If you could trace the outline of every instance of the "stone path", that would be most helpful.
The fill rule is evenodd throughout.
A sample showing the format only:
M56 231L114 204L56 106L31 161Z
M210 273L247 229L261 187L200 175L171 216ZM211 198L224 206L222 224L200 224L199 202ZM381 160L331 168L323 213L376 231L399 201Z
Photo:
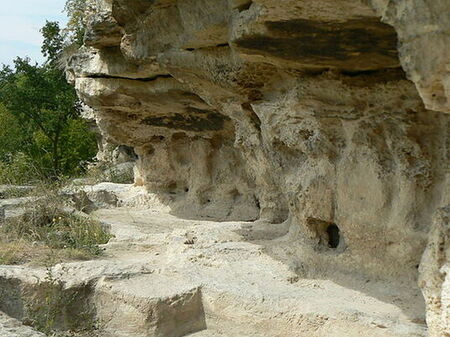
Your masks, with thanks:
M79 301L92 307L99 329L98 335L104 337L179 337L183 336L204 337L285 337L289 336L326 337L422 337L426 335L423 301L418 291L387 284L380 281L363 279L355 275L336 277L334 281L312 277L299 277L287 260L281 258L286 252L286 246L292 245L283 226L240 222L222 222L180 219L154 203L145 207L120 207L99 209L90 215L109 225L115 237L105 247L105 257L99 260L59 264L52 269L52 276L64 282L66 289L82 289ZM0 290L8 285L9 292L19 291L22 284L32 284L45 276L45 270L25 267L0 267ZM13 315L15 311L0 297L0 311L9 308L8 314ZM20 333L4 337L28 336Z

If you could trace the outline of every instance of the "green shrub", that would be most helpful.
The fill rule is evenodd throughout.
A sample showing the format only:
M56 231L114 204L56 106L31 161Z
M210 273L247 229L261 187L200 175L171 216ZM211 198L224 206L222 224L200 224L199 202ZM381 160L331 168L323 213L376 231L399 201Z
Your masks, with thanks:
M10 155L8 159L0 161L0 184L4 184L21 185L26 184L35 183L41 179L41 175L39 171L29 156L21 152L19 152L13 155Z
M3 231L11 236L11 234L15 235L19 238L23 238L31 242L41 242L50 248L55 249L78 249L86 252L93 256L99 255L101 251L98 244L104 244L108 242L110 237L101 224L95 221L79 216L58 211L54 212L46 210L40 214L41 209L25 214L25 215L13 221L9 221L4 227Z

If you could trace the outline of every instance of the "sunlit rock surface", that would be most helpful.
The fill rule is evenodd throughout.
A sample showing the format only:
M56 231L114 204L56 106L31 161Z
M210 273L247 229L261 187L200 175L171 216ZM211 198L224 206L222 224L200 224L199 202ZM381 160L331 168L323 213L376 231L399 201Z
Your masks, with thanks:
M441 255L432 270L419 265L429 238L433 215L449 202L449 105L450 3L445 0L386 1L382 0L283 0L153 0L91 0L85 46L71 59L68 74L83 101L94 109L95 118L104 136L113 143L132 147L139 158L135 168L135 183L158 195L175 215L189 219L234 220L282 223L289 228L284 244L289 256L278 257L288 261L300 277L317 277L334 280L341 274L389 281L398 286L417 288L419 272L427 306L431 336L439 336L449 314L448 303L438 309L429 303L437 296L449 299L444 259L448 265L449 255ZM425 285L428 278L443 278L443 282ZM428 245L426 261L435 258ZM448 230L438 234L448 240Z

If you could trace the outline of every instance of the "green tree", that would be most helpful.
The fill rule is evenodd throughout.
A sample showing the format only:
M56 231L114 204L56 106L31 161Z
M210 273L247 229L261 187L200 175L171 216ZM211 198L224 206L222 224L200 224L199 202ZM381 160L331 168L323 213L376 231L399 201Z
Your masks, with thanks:
M0 133L0 161L6 161L11 158L12 154L16 152L18 148L22 148L26 143L25 141L26 137L23 126L21 126L16 118L5 108L3 104L0 104L0 124L1 128Z
M68 39L79 46L83 45L83 41L85 30L85 13L87 8L86 0L67 0L65 6L64 10L67 14L68 18L68 22L65 30L68 35Z
M67 83L64 72L57 67L58 57L64 47L64 38L58 24L53 22L47 22L41 31L44 37L42 49L48 60L43 65L33 64L26 58L18 58L14 61L15 69L5 66L0 71L0 101L8 113L4 118L10 118L9 122L12 126L15 122L25 131L22 140L22 144L17 149L29 156L40 169L48 176L57 176L61 174L71 174L77 171L79 162L93 157L96 147L95 138L83 124L80 115L81 106L73 87ZM11 135L4 134L2 135L10 140Z
M15 71L5 72L6 78L0 77L0 99L9 111L16 117L20 124L26 125L31 122L49 142L52 161L52 167L55 174L60 173L60 142L61 134L70 118L77 116L79 108L74 90L67 83L62 73L58 70L46 65L42 66L32 65L28 59L17 58L15 61Z
M42 35L44 39L41 49L43 55L47 58L47 62L55 65L59 58L61 53L64 49L65 45L65 38L63 33L62 33L58 22L46 21L45 26L40 30Z

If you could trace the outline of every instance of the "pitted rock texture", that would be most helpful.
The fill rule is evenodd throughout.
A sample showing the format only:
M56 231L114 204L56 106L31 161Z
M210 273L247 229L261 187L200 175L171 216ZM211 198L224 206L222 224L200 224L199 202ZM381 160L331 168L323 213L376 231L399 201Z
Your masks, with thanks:
M427 308L427 320L431 336L450 336L450 237L450 207L446 207L438 210L435 217L430 233L429 241L420 265L420 273L419 284L425 296Z
M107 142L132 147L138 156L135 172L135 183L157 194L173 213L181 217L284 223L289 229L285 238L293 268L302 277L314 275L332 279L338 274L355 274L372 279L383 279L408 287L417 287L418 269L435 211L448 203L449 168L449 45L450 3L445 0L386 1L382 0L322 0L313 2L301 0L152 0L91 0L85 46L72 58L67 71L84 102L93 108L96 120Z
M397 1L375 0L368 0L377 11L383 17L383 21L395 27L399 40L399 50L401 63L410 78L415 84L427 108L438 111L450 112L450 61L448 56L450 52L450 5L448 1L444 0L431 1L427 0L403 0Z

